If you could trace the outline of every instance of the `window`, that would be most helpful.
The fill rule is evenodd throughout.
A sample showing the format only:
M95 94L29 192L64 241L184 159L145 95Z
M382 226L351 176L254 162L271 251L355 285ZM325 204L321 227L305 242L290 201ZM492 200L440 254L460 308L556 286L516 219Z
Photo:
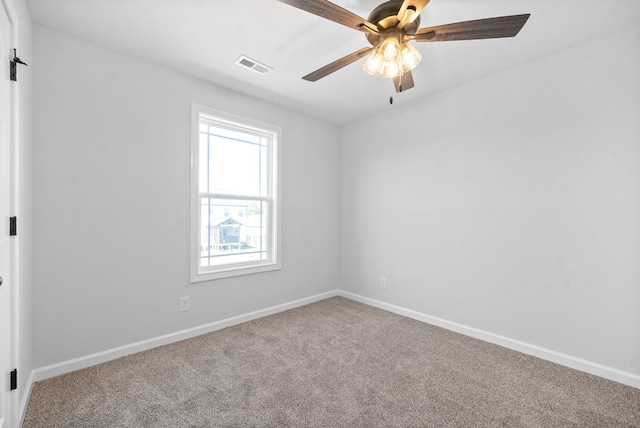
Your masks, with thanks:
M192 112L192 282L202 281L279 269L279 165L279 144L280 128L234 116L194 104Z

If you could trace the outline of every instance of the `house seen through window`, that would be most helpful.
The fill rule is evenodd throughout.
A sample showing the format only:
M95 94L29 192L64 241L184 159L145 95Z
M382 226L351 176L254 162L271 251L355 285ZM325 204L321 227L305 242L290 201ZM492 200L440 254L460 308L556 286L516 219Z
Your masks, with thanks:
M274 127L193 105L194 132L192 154L198 158L193 163L192 175L195 189L192 198L197 206L192 234L192 255L192 281L197 281L270 270L279 268L278 253L278 145L279 130Z

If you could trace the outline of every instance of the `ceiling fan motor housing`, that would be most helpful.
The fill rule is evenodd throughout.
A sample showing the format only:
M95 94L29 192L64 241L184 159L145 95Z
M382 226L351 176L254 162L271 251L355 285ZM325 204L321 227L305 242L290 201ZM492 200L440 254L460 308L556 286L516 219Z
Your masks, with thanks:
M367 39L372 46L376 46L382 39L387 37L395 32L399 33L398 38L405 34L415 34L419 27L420 21L420 15L412 22L407 24L400 30L394 29L399 22L396 18L399 11L403 4L403 0L391 0L376 7L370 14L367 20L372 23L376 24L380 29L380 34L368 33L366 35Z

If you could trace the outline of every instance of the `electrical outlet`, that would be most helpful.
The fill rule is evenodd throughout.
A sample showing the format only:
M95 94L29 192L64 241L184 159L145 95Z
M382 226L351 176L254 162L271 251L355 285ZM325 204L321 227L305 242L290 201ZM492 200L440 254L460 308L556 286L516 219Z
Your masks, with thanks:
M385 289L387 288L387 278L385 277L381 277L380 280L380 288Z
M179 312L184 312L189 310L189 296L185 296L187 297L181 297L179 300Z

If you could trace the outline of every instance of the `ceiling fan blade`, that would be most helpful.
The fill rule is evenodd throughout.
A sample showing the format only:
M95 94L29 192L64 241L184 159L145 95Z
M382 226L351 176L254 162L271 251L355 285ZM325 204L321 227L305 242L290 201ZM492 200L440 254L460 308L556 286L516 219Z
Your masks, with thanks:
M420 42L431 42L482 39L513 37L520 31L529 18L530 14L517 15L491 18L468 21L424 28L418 30L415 35L407 35L406 38Z
M373 47L368 47L352 53L325 66L301 78L308 81L314 82L346 66L365 56L370 53L373 49Z
M339 6L326 0L277 0L279 1L310 13L360 31L367 31L378 34L378 27L365 19Z
M414 87L414 83L411 71L408 71L399 76L393 77L393 80L396 91L398 93L405 91Z
M399 23L397 27L401 29L407 24L414 22L419 15L429 2L431 0L405 0L402 5L397 15L397 19Z

